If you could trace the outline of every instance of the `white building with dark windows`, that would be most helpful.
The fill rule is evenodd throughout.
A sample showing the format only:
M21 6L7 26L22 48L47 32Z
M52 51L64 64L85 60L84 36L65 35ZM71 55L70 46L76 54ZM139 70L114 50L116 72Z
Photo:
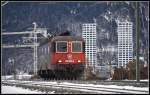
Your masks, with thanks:
M133 59L133 23L128 21L125 21L121 22L123 21L119 21L117 22L118 28L117 27L118 39L118 67L119 67L121 66L126 67L126 65L129 61Z
M85 41L85 47L86 59L90 66L91 65L93 66L96 65L97 61L97 57L96 42L96 23L84 23L86 24L82 24L82 36Z

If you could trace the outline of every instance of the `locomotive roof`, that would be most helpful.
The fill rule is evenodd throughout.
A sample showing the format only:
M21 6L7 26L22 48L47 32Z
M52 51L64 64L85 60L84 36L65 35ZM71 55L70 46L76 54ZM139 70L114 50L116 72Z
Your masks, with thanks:
M75 36L58 36L51 38L47 38L43 39L40 43L40 47L44 45L50 43L48 42L59 41L64 41L68 40L72 41L76 40L77 41L85 41L81 38L83 37Z
M52 41L64 41L68 40L72 41L76 40L79 41L77 40L81 41L85 41L81 38L83 37L75 36L59 36L52 38Z

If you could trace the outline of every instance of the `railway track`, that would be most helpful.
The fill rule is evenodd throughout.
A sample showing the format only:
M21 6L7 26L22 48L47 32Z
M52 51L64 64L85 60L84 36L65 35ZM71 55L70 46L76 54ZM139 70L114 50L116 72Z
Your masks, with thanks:
M65 82L61 82L47 81L21 81L17 80L17 81L12 80L2 81L2 84L6 85L17 86L25 88L34 89L43 91L47 93L50 91L55 90L57 94L58 93L83 93L87 94L91 93L98 94L138 94L136 93L141 94L148 94L149 92L145 90L140 90L128 89L114 88L109 86L105 86L104 88L104 86L89 84L77 84Z

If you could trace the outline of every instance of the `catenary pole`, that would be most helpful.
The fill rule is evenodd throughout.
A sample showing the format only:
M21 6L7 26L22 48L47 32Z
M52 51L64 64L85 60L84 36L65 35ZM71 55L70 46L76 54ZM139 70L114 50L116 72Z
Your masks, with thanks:
M139 82L140 80L140 75L139 62L139 40L140 36L139 38L140 30L140 19L139 14L140 16L139 11L139 2L136 2L136 15L135 13L136 19L136 81Z

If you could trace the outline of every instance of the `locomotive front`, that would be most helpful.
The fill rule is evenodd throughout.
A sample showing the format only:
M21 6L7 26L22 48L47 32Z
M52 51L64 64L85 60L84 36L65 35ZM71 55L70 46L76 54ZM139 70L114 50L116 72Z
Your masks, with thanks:
M57 36L59 37L54 37L51 42L51 49L50 47L51 53L50 57L51 61L50 64L52 65L53 69L54 72L57 77L64 77L68 76L70 78L75 78L82 75L83 71L84 71L85 63L85 45L84 40L80 37L64 36Z
M52 51L51 56L52 54L51 59L51 64L85 64L85 60L84 45L84 41L80 38L76 38L69 36L66 36L62 37L57 37L54 39L53 39L51 43L52 43L52 47L51 48Z

